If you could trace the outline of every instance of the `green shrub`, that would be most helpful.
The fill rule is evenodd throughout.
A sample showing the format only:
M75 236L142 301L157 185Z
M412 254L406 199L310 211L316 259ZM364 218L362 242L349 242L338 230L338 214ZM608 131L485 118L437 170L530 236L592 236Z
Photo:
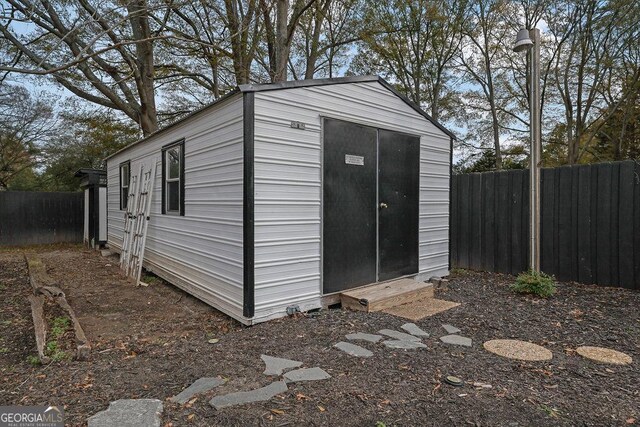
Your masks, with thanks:
M552 295L556 292L555 279L551 276L541 272L537 272L530 270L531 271L521 273L516 279L516 282L510 287L515 292L532 294L546 298Z

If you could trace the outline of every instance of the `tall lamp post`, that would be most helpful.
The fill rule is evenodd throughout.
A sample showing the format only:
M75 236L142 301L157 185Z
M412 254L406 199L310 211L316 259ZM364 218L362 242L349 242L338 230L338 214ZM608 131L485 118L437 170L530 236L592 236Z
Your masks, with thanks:
M541 149L540 110L540 30L535 28L530 30L522 29L518 32L517 38L513 50L517 52L527 51L529 55L530 71L530 176L530 230L529 265L530 269L536 272L540 272L540 171Z

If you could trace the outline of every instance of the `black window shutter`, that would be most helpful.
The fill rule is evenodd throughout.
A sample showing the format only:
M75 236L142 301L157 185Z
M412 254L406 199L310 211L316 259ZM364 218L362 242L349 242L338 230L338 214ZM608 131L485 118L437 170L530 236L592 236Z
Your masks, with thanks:
M162 180L161 184L162 192L161 191L162 197L162 205L161 210L162 214L166 214L166 148L163 148L161 158L162 156Z
M119 167L119 200L120 210L123 210L123 202L122 204L123 198L122 193L123 189L122 184L122 164L120 164Z
M181 155L180 160L180 202L179 200L180 206L179 208L180 212L180 216L185 216L185 146L184 139L180 145L181 149L180 150Z
M125 161L119 164L119 200L120 210L125 210L126 208L125 203L124 205L123 200L128 200L129 188L131 171L130 170L130 160ZM123 198L123 169L124 166L127 166L128 173L129 177L128 178L129 180L126 193Z

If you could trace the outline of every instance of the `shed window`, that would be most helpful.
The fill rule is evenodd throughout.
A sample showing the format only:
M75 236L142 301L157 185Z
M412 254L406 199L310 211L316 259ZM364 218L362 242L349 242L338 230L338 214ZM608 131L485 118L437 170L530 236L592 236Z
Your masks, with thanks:
M127 207L128 196L129 192L130 176L130 162L127 162L120 164L120 209L124 211Z
M184 140L171 144L163 148L163 191L162 193L163 213L171 213L180 215L184 215Z

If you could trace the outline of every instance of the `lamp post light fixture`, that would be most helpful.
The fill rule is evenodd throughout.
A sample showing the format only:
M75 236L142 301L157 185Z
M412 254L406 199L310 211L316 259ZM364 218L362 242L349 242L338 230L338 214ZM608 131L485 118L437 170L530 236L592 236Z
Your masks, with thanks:
M530 30L526 29L519 30L513 50L517 52L527 51L529 55L530 71L530 189L530 235L529 258L529 266L532 271L540 272L540 172L541 150L540 109L540 30L536 28Z

